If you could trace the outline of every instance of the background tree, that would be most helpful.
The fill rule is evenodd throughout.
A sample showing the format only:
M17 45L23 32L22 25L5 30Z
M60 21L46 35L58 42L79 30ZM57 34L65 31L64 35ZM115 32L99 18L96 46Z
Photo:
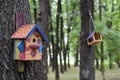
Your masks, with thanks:
M93 16L94 8L94 2L93 0L89 1L91 0L80 0L80 9L81 15L80 13L81 17L81 25L80 40L80 80L95 80L94 65L94 59L93 46L88 46L86 40L86 39L93 30L94 29L92 21L90 17ZM89 15L91 12L91 16Z
M47 36L48 36L48 24L50 13L49 14L50 10L49 12L50 6L50 4L48 0L39 0L40 9L39 12L40 10L39 17L40 18L38 22L39 22L39 24L42 28ZM43 58L41 62L43 63L39 66L41 66L41 69L40 69L42 73L40 73L39 76L41 74L42 76L41 80L42 79L43 80L47 80L48 67L47 60L47 47L48 43L44 43L45 46L43 47L45 47L44 50L42 58Z

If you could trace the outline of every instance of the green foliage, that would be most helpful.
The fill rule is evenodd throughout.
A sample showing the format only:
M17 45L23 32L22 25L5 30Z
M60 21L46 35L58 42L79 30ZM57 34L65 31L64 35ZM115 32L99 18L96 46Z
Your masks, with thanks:
M102 21L100 21L99 12L99 6L97 5L98 3L96 0L95 4L96 2L95 7L95 13L94 15L95 19L94 24L95 22L95 30L101 33L103 37L104 47L104 54L106 55L103 55L107 58L108 57L108 53L112 53L113 55L114 60L120 60L120 50L119 52L120 48L119 50L120 46L120 34L119 36L120 32L120 21L119 23L120 19L120 14L119 16L120 12L120 6L118 5L120 2L120 1L116 2L115 0L114 2L114 6L113 8L112 2L112 0L110 1L107 0L107 4L110 4L106 6L106 10L107 9L106 11L102 6ZM112 23L112 28L110 29L109 30L106 24L107 24L107 21L111 21ZM105 0L104 2L103 0L101 5L105 6ZM99 47L98 47L99 49L101 48ZM97 56L99 56L98 54ZM113 9L113 12L112 10Z

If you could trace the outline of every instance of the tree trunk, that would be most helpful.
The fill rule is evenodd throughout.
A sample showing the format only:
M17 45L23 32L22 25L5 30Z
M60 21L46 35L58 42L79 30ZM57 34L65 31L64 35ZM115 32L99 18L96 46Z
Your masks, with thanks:
M109 52L109 69L112 69L113 63L112 57L113 59L112 53ZM111 29L112 27L112 21L108 21L107 20L107 25L108 29ZM115 11L114 10L114 0L112 0L112 5L111 12ZM111 19L112 20L112 16Z
M55 56L55 48L54 44L55 46L54 41L54 35L53 34L48 35L50 36L51 46L52 46L51 51L52 54L50 58L50 63L52 67L52 71L56 70L55 69L55 60L54 62L55 58L54 60ZM50 12L49 10L50 16L49 15L50 19L49 18L50 21L49 20L50 29L49 30L52 34L53 31L52 18L51 9L50 7Z
M36 0L33 0L34 8L34 22L37 23L37 7Z
M48 36L48 19L49 21L48 17L49 19L49 14L50 4L48 0L39 0L40 8L40 12L39 17L40 15L40 22L39 20L40 25L44 31L47 36ZM41 62L42 62L41 68L42 66L41 70L42 69L41 71L43 72L39 74L43 75L42 76L42 80L47 80L48 67L47 60L47 45L49 44L45 43L45 46L43 47L45 47L42 58L43 58Z
M102 72L103 80L105 80L104 67L104 45L102 41L101 44L101 69L100 69Z
M65 43L63 43L64 47L63 53L64 65L64 71L67 71L67 67L66 60L67 50L65 46Z
M60 2L61 4L61 0L58 0L57 10L56 21L56 43L55 48L56 46L55 51L55 80L60 80L59 73L58 60L58 58L57 58L60 50L59 45L59 26L60 22L59 24L60 20L60 16L61 10L60 8L61 6Z
M95 80L95 76L94 65L94 52L92 44L91 46L86 45L88 44L87 43L86 39L93 30L94 29L89 13L90 11L92 16L93 16L94 9L93 11L94 3L94 1L92 0L80 0L80 4L81 20L81 26L80 41L80 80Z
M120 61L116 62L119 69L120 67Z
M113 62L112 59L112 55L113 54L109 53L109 69L112 69L113 64L111 63Z
M61 54L60 52L61 56L64 50L62 49L64 49L63 46L64 37L63 28L63 17L61 15L61 27L60 31L61 29L60 33L61 31L60 37L61 35L60 39L61 38L60 42L61 40L60 44ZM62 61L63 61L61 57L61 72L64 73L64 71Z
M67 43L68 45L67 44L67 49L68 61L68 68L70 68L70 52L69 43ZM68 38L68 40L69 40L69 39Z
M74 66L76 66L74 67L78 66L78 60L79 52L78 48L79 48L77 44L76 51L76 58Z
M99 57L97 56L95 57L96 65L96 69L99 69ZM98 46L95 46L95 50L94 50L97 54L100 53L97 47ZM95 55L96 55L96 54L95 53Z
M96 69L99 69L99 58L96 58Z
M0 55L1 53L0 58L0 79L3 80L20 80L19 77L18 73L15 66L14 67L15 61L13 59L13 42L10 38L10 37L15 30L15 0L11 1L12 0L1 0L0 3Z
M101 45L101 64L100 69L102 72L103 80L105 80L104 67L104 45L102 41L100 47ZM101 0L99 0L99 5L100 3L99 8L99 13L100 21L102 21L102 8L101 4L102 6Z

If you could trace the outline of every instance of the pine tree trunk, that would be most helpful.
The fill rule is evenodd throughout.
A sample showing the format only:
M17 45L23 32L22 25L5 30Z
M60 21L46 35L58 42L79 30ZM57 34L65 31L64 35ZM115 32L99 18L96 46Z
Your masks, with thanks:
M60 32L59 30L60 34L59 33L60 37L59 40L60 40L59 44L60 43L59 47L60 45L59 57L60 55L60 72L63 73L64 73L63 69L62 60L62 47L63 37L62 39L63 35L62 36L63 32L63 19L61 15L60 18ZM59 4L60 4L59 8L60 6L60 12L58 13L62 14L62 9L61 0Z
M63 52L64 64L64 71L67 71L67 67L66 60L67 49L65 47ZM65 45L65 44L64 43L64 45Z
M81 18L81 26L80 41L80 80L95 80L94 64L94 53L93 46L88 46L87 43L86 39L94 28L90 18L89 11L90 11L93 17L93 11L94 13L93 8L94 7L93 4L94 6L93 0L80 0L80 4Z

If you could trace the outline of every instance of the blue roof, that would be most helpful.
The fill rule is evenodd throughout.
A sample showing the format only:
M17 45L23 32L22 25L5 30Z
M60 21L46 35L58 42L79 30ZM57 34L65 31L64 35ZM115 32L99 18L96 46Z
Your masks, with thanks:
M86 38L88 39L92 38L95 32L94 30L91 34L90 32L90 35Z
M40 27L39 27L36 23L30 32L29 32L26 38L27 38L36 30L40 33L43 38L44 41L48 42L47 36L46 36Z

